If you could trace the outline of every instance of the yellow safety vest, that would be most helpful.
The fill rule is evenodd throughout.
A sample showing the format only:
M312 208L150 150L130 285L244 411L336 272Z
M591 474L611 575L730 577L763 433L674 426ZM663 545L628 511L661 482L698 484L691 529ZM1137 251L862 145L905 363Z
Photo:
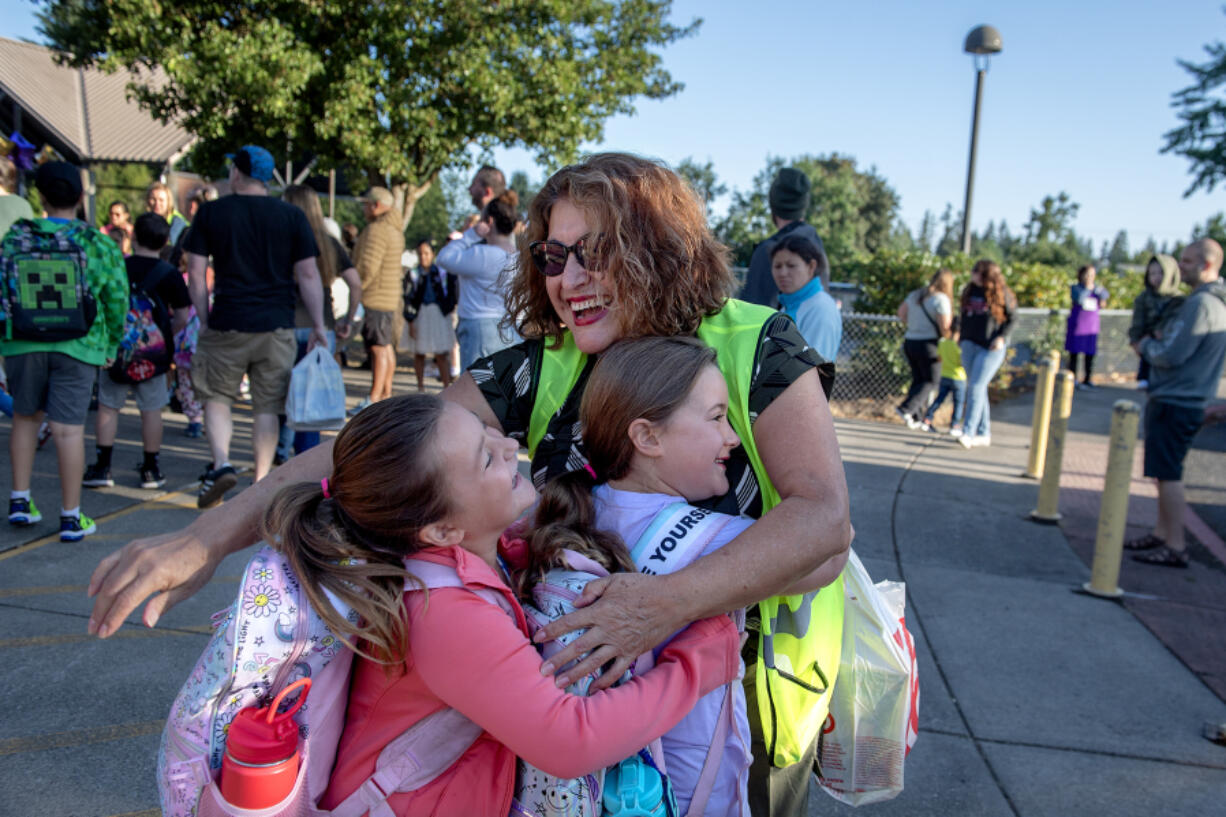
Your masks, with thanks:
M842 577L821 590L801 595L773 597L760 602L760 635L756 674L756 695L764 740L776 768L798 763L808 748L816 741L828 712L830 698L838 672L842 641L844 592ZM763 465L753 437L748 403L755 356L763 329L775 312L768 308L730 299L719 313L703 320L696 335L718 352L718 364L729 389L729 421L746 450L762 494L764 514L780 503L780 498ZM567 331L559 348L543 350L535 399L529 423L528 448L533 456L550 420L561 407L580 376L586 360Z

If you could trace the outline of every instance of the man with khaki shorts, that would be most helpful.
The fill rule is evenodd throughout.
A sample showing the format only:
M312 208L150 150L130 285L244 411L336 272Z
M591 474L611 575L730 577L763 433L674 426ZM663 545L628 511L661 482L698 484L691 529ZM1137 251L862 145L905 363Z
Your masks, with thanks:
M231 157L230 183L232 194L202 205L185 242L191 299L202 322L193 363L193 385L203 405L213 461L202 477L197 507L206 508L218 503L237 482L237 474L228 457L233 427L231 408L245 373L251 384L255 481L262 479L270 471L297 346L294 334L295 281L314 328L309 348L327 344L323 316L323 292L316 262L319 250L303 211L267 194L266 183L273 178L274 159L264 148L246 145ZM211 310L205 272L211 255L214 269L214 296Z

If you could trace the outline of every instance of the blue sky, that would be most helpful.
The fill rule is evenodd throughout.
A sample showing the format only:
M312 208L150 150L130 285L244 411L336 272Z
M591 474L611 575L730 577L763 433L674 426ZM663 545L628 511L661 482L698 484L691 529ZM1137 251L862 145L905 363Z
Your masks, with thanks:
M768 156L834 152L855 157L861 166L875 166L901 196L903 220L914 230L927 209L939 215L948 201L960 209L965 182L974 81L972 58L961 51L966 32L984 22L1001 30L1005 51L993 59L985 87L972 218L976 229L1004 218L1016 234L1043 196L1065 190L1081 207L1074 227L1098 244L1125 228L1134 250L1152 235L1160 242L1186 240L1193 224L1226 207L1226 189L1181 197L1190 180L1184 158L1159 154L1163 134L1176 124L1169 97L1189 81L1175 59L1203 60L1203 44L1226 37L1226 19L1219 0L1028 2L973 3L960 0L926 3L880 0L836 4L825 2L726 2L674 0L673 21L704 17L700 33L665 50L664 65L687 88L665 101L639 100L637 116L610 119L601 149L629 150L675 163L688 156L712 163L724 184L746 190ZM24 0L0 0L0 36L35 38L32 6ZM498 150L493 157L502 169L539 175L528 152Z

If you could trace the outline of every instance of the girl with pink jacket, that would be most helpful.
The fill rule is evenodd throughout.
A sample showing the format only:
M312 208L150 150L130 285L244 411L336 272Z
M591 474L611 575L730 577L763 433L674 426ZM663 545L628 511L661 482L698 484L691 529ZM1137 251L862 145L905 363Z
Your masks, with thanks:
M537 492L517 471L517 443L485 425L470 411L430 395L409 395L377 403L354 418L335 440L332 474L324 481L286 487L269 506L264 527L270 542L279 538L314 607L337 633L358 636L359 660L355 663L346 720L330 784L318 806L332 809L370 776L382 748L416 722L443 708L454 708L486 730L454 764L426 786L387 799L395 815L506 815L515 791L516 756L553 775L574 778L623 760L679 723L702 696L736 678L739 665L737 629L726 615L696 622L659 654L655 668L621 686L582 698L564 693L541 669L541 657L529 640L526 621L499 553L502 532L533 504ZM454 570L459 586L406 592L404 559L410 555ZM324 589L346 602L361 617L357 626L333 613ZM504 606L489 603L490 592L501 595Z

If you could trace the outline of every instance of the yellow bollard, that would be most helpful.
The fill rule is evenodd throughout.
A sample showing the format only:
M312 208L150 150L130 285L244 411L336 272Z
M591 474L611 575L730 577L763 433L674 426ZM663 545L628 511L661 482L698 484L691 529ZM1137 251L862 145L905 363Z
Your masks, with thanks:
M1037 508L1030 513L1032 520L1047 524L1057 524L1062 517L1059 511L1059 489L1064 443L1071 409L1075 379L1071 372L1063 371L1058 374L1054 407L1051 418L1044 471L1040 485Z
M1022 476L1034 479L1039 479L1043 475L1052 403L1052 395L1055 377L1060 365L1060 354L1053 350L1039 367L1036 383L1034 407L1032 417L1032 431L1027 469Z
M1139 405L1129 400L1119 400L1114 404L1111 428L1109 455L1100 509L1094 555L1091 570L1091 580L1082 586L1086 592L1103 598L1118 598L1122 593L1118 586L1123 540L1126 526L1133 462L1140 412Z

